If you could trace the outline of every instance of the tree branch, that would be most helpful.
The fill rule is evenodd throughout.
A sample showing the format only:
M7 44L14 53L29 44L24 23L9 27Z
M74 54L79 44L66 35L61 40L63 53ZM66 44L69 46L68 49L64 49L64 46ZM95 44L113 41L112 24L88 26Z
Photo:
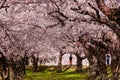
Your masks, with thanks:
M3 0L0 2L1 6L0 4L0 9L5 8L6 13L7 12L7 8L8 8L10 7L6 5L5 7L5 4L7 0Z
M12 40L9 35L7 31L4 27L3 25L0 25L5 32L8 37L8 38L13 45L14 47L18 49L18 48Z
M104 1L106 0L96 0L97 5L100 10L111 20L114 21L120 26L120 7L112 9L106 6Z
M98 20L99 19L101 18L99 12L99 10L94 7L89 3L88 4L91 8L95 10Z

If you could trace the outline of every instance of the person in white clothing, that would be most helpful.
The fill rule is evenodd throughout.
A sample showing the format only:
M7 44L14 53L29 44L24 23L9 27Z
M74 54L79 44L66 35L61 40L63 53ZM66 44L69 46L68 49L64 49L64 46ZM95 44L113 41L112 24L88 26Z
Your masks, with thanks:
M110 65L111 63L111 54L107 53L106 56L106 65Z

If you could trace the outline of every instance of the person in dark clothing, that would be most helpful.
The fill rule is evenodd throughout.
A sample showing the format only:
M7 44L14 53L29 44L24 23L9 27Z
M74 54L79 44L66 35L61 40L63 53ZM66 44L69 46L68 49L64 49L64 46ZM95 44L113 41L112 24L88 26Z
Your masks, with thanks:
M72 54L70 54L69 58L69 62L71 66L72 64L72 58L73 60Z

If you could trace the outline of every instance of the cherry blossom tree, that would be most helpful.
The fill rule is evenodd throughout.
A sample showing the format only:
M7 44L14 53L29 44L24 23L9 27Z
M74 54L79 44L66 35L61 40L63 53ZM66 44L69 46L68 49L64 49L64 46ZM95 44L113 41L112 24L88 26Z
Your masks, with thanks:
M96 53L100 53L100 52L104 55L94 55L100 64L98 64L101 73L105 73L103 72L107 70L102 68L101 65L103 63L105 68L105 54L108 49L106 48L110 47L109 49L114 50L111 54L115 56L116 57L113 61L117 64L113 68L113 75L114 79L116 78L116 74L114 74L114 73L118 72L120 64L118 63L117 63L119 59L119 46L115 45L120 42L118 41L110 41L114 38L106 38L106 37L108 33L106 32L111 32L112 34L116 34L118 39L120 38L119 19L120 17L119 12L120 14L119 0L112 0L114 1L108 0L109 1L101 0L81 0L83 1L77 0L20 0L1 0L0 3L0 37L0 43L2 55L4 59L4 64L6 64L12 69L14 79L20 78L19 79L24 77L25 69L25 62L28 58L32 58L33 65L34 67L34 71L37 71L38 64L39 60L51 61L55 61L57 53L59 53L59 57L58 70L61 71L61 69L62 63L61 65L62 56L66 53L72 53L76 55L79 62L78 61L78 66L81 66L81 62L86 56L89 60L91 64L93 61L93 54ZM85 52L85 57L81 57L81 52ZM118 51L117 54L113 54L115 53L114 51ZM16 70L21 68L21 70L16 71ZM16 67L15 66L19 64L19 65L20 66ZM4 65L1 66L3 66L8 67L8 66ZM103 61L99 60L103 59ZM97 75L101 75L103 74L99 74ZM115 46L110 46L113 45ZM9 69L8 72L9 74Z

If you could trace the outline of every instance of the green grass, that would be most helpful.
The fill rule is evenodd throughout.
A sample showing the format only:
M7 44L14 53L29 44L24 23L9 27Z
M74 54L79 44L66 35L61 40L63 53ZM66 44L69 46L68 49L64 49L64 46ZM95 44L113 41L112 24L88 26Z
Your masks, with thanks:
M32 71L32 67L28 67L26 71L27 75L25 76L24 80L86 80L89 74L89 72L87 68L85 71L85 68L83 72L78 72L80 73L75 72L76 67L74 66L71 67L71 68L64 72L58 73L56 71L56 67L55 66L43 67L45 66L39 68L42 69L38 72L34 72ZM108 73L108 76L110 79L111 75L111 71L109 66L107 69ZM1 77L0 79L1 80Z
M69 70L65 72L59 73L58 73L54 71L50 71L46 70L47 71L33 73L32 71L27 71L27 75L24 80L86 80L87 76L87 73L81 72L82 73L77 73L72 69Z

